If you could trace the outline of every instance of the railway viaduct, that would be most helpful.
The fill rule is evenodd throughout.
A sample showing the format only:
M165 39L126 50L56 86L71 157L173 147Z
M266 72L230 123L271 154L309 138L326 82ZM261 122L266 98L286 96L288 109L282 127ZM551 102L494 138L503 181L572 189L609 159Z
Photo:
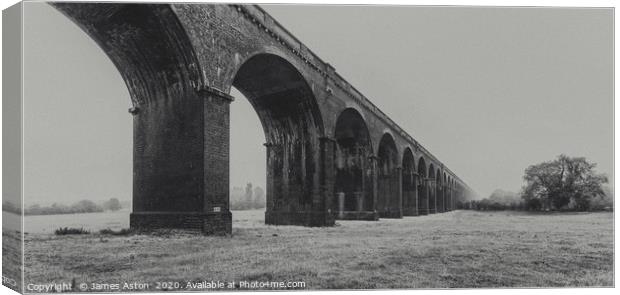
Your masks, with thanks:
M259 116L266 137L267 185L266 224L282 225L331 226L337 218L372 220L439 213L453 210L457 201L473 192L462 180L337 73L331 65L323 61L261 8L253 5L80 3L53 3L52 5L84 30L106 53L118 69L128 88L132 102L134 136L133 161L133 211L130 217L131 228L198 228L206 234L231 233L232 217L229 208L229 106L235 99L228 94L233 86L247 97Z

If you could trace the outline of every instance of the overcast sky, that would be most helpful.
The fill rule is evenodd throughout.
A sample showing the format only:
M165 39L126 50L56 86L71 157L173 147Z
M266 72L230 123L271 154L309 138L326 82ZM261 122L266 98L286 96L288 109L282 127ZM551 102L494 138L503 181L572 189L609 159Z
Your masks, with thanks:
M597 170L612 176L613 140L613 66L612 35L613 13L612 9L518 8L313 6L262 6L324 60L335 66L336 70L464 180L482 196L488 196L496 187L517 192L522 184L523 171L529 165L551 159L562 153L574 156L583 156L599 164ZM25 175L26 203L70 202L81 199L129 198L131 194L131 156L132 124L127 109L131 103L123 81L111 62L88 36L62 15L46 4L27 3L25 12L26 166ZM249 181L264 187L265 178L264 137L256 115L248 102L235 92L236 99L231 108L231 184L242 186Z

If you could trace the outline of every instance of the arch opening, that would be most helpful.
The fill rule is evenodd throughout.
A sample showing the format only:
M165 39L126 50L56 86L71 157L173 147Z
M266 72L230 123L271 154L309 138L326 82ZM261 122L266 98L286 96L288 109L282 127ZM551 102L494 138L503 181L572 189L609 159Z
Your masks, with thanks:
M334 190L335 196L332 203L332 211L337 213L337 219L377 219L374 215L372 167L369 157L373 153L370 135L366 123L361 115L356 109L348 108L341 112L337 120L334 135L336 142L336 146L335 167L336 171Z
M448 179L446 174L444 171L443 176L443 182L442 180L443 186L443 211L445 212L449 211L448 196L449 192L448 183Z
M249 216L254 220L264 221L264 214L266 206L266 155L264 143L266 142L261 122L255 110L246 97L232 86L230 94L236 99L230 105L230 149L229 158L230 178L229 205L232 215L236 217L235 220L250 220Z
M427 177L427 170L426 163L423 157L420 157L418 161L418 170L417 168L418 176L418 188L417 186L418 192L418 211L420 215L427 215L429 210L429 181Z
M448 184L449 186L449 198L448 196L449 201L448 202L450 211L454 210L453 202L454 190L454 180L451 175L449 178Z
M437 187L436 185L437 194L436 192L437 198L437 209L436 209L438 213L443 213L444 211L444 198L443 191L444 193L443 182L444 184L439 167L436 172L436 177Z
M429 166L428 176L429 180L429 204L428 211L429 209L429 214L433 214L437 212L437 202L436 198L437 194L437 190L436 188L437 186L435 174L435 167L433 163L432 162Z
M203 68L210 65L200 65L190 38L171 6L158 4L148 5L112 3L56 3L51 4L84 30L104 51L116 66L127 86L134 106L130 111L134 116L133 175L133 211L130 218L131 228L199 228L208 234L231 233L232 225L229 203L229 110L230 96L206 85ZM275 224L324 225L331 222L324 214L325 206L321 201L319 166L323 129L321 116L311 88L297 69L283 58L269 54L259 54L245 61L238 70L231 86L235 87L250 101L260 120L265 136L267 155L267 202L266 223Z
M450 187L450 209L451 211L454 210L454 202L453 204L455 190L454 187L454 180L451 176L450 179L450 183L449 181Z
M322 121L314 94L302 75L295 67L283 58L272 54L258 54L247 60L238 70L232 85L246 97L257 113L265 135L267 176L266 187L266 205L265 222L269 224L297 224L304 218L300 213L314 211L313 201L320 196L318 185L319 138L323 132Z
M70 219L56 217L60 214L104 211L99 213L101 222L90 225L91 230L101 230L109 226L108 221L114 221L114 230L128 227L132 190L132 116L126 112L132 103L127 87L117 69L106 54L93 39L62 13L45 2L35 2L22 5L34 21L25 26L23 35L24 55L28 57L28 63L24 63L24 85L37 85L24 94L24 99L28 104L28 111L22 114L28 123L23 126L24 137L23 148L28 157L24 158L23 174L29 185L24 187L24 208L39 207L33 215L46 214L42 224L30 223L29 232L46 232L50 228L55 228L89 224L90 214L76 215ZM92 73L98 73L96 80Z
M401 175L397 168L398 162L398 151L394 139L387 133L382 136L379 146L378 153L378 173L377 177L378 189L377 208L381 217L390 218L398 218L402 217L402 210L399 189L400 191L400 184L399 179Z
M413 153L410 148L406 148L403 156L402 167L402 200L403 216L413 216L417 215L417 191L415 161Z
M181 24L169 5L154 5L107 3L51 3L51 5L71 20L90 36L113 62L127 86L133 107L129 110L133 116L133 167L132 212L129 225L134 228L180 227L187 213L203 209L205 186L202 177L204 173L202 163L204 159L204 148L201 141L204 136L203 101L194 86L201 84L201 76L196 56ZM171 212L168 214L150 214L153 212Z

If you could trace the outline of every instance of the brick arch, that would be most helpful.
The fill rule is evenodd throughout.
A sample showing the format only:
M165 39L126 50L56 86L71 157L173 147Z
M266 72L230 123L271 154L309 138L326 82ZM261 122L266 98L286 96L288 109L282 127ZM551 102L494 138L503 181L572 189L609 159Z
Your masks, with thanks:
M314 196L318 194L313 181L318 170L319 139L323 133L323 122L314 93L303 76L292 64L282 57L274 54L256 54L244 62L236 73L233 84L250 102L256 111L264 129L267 149L267 202L266 223L271 224L287 223L280 217L288 211L290 207L296 210L311 211Z
M167 100L179 99L204 84L200 71L200 66L192 43L170 5L157 5L102 3L82 3L78 5L66 3L50 3L54 7L82 29L98 44L118 69L127 86L134 105L140 107L151 104L163 103Z
M436 202L437 194L436 185L437 187L436 176L436 167L434 163L430 163L428 170L429 188L429 213L432 214L437 212L437 204Z
M185 177L189 175L203 175L203 167L195 163L204 161L203 132L204 124L202 112L204 102L197 90L203 83L195 50L182 25L170 5L155 5L108 3L50 3L53 7L73 22L95 41L117 68L127 87L134 107L129 111L134 115L133 180L133 212L131 216L132 227L150 226L157 227L161 222L142 214L153 211L190 212L196 211L196 204L202 204L205 185L200 177ZM171 220L177 218L170 214ZM183 114L183 121L178 117Z
M449 211L449 195L448 178L446 173L444 170L443 174L442 185L442 197L443 201L442 202L443 206L443 210L444 212Z
M373 184L372 172L373 168L372 157L373 153L372 146L372 140L366 123L359 111L353 108L345 108L338 116L333 134L336 145L335 168L335 183L334 191L336 195L331 205L333 212L337 212L337 219L367 219L373 220L378 219L374 211Z
M254 55L243 63L236 72L232 85L246 96L258 114L266 134L267 140L273 143L287 141L286 135L291 135L297 139L307 133L316 139L323 134L323 120L314 94L308 83L297 68L282 56L266 53Z
M417 188L416 173L417 175L416 167L415 158L411 148L407 147L403 152L402 161L402 208L404 216L412 216L417 215Z
M449 195L450 200L449 205L450 203L450 210L453 210L454 208L454 195L455 193L454 180L453 176L450 176L449 184L449 188L450 196Z
M374 150L377 151L380 149L381 143L385 143L384 140L390 139L394 144L396 152L396 158L395 162L400 164L401 156L398 150L397 137L389 128L385 127L379 128L374 128L374 133L372 129L371 132L372 135L375 140L373 141L374 145Z
M437 206L436 210L439 214L440 213L444 212L444 194L443 196L444 191L443 187L444 183L441 168L438 167L436 171L436 202Z
M400 186L399 178L401 177L399 169L400 169L398 160L400 158L395 140L390 133L384 133L380 140L377 154L378 176L378 195L377 208L381 217L394 218L398 218L402 217Z
M422 155L418 160L417 168L418 178L418 184L417 188L418 194L418 214L423 215L427 215L429 212L429 185L427 177L427 162Z
M267 140L266 148L269 162L266 223L317 226L334 225L332 206L336 170L335 155L339 147L334 134L340 112L350 106L358 106L360 114L369 127L373 157L371 174L373 185L373 207L387 217L402 217L402 173L399 169L404 157L399 151L413 145L424 154L423 170L414 165L421 176L417 189L422 189L428 205L428 196L432 191L427 178L430 161L438 163L437 159L337 72L335 68L315 54L260 7L253 5L231 5L88 3L54 3L53 5L79 25L101 46L118 68L129 89L134 105L134 208L131 218L131 228L147 227L198 228L207 234L232 232L232 217L229 207L229 105L234 99L228 94L232 86L238 88L250 101L259 114ZM458 195L466 193L458 181Z

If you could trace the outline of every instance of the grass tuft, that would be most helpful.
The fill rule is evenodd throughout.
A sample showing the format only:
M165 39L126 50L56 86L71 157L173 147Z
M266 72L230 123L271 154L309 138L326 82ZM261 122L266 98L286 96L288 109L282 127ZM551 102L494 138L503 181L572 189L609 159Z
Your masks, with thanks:
M134 233L133 230L127 228L121 229L117 231L107 228L108 229L103 229L99 231L100 234L105 235L125 236L126 236L130 235Z
M90 234L90 231L86 230L83 228L76 228L62 227L55 230L55 235L73 235Z

